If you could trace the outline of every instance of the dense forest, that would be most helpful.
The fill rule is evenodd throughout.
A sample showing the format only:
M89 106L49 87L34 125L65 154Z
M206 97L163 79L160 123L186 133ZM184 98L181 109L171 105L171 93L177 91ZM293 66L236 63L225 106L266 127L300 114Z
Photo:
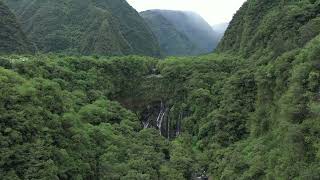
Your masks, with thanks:
M3 0L13 11L21 23L22 28L28 37L37 47L40 51L46 53L51 52L75 55L124 55L133 54L137 55L160 56L160 52L158 42L148 26L135 10L124 0L66 0L62 1L56 0Z
M0 144L0 179L8 180L19 179L89 179L124 180L188 180L201 175L214 179L254 179L315 180L320 178L320 0L248 0L235 15L215 53L194 57L169 57L161 60L156 57L130 55L126 56L101 56L95 53L73 54L49 50L45 51L36 43L39 52L34 54L19 50L16 45L0 44ZM15 17L4 5L0 4L0 14L8 14L8 18L0 18L0 24L9 24L4 28L0 27L0 37L16 38L17 42L27 42L28 38L35 41L24 27L27 36L23 35ZM42 7L38 0L34 0L32 6ZM101 0L92 2L111 3L116 1ZM27 2L31 0L11 0L10 2ZM12 8L19 18L19 8Z

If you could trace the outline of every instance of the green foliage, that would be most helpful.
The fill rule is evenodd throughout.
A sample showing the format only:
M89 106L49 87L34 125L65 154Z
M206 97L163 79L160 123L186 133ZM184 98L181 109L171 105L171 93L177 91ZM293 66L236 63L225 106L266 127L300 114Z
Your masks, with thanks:
M94 104L90 104L83 107L79 110L80 119L94 125L98 125L102 123L108 123L112 124L115 123L119 123L124 120L128 120L133 121L135 120L135 116L129 112L128 112L121 107L118 103L107 101L102 100L98 100L94 102L92 103Z
M5 179L144 179L174 180L191 179L195 176L207 175L215 179L320 179L320 163L320 91L320 36L318 30L318 1L263 1L249 0L236 15L220 47L220 53L197 57L173 57L162 60L139 56L107 57L90 56L84 57L57 55L53 54L30 56L9 55L0 57L0 178ZM159 119L164 110L164 121L159 125Z
M138 13L124 0L113 1L111 0L104 1L94 0L95 1L83 0L78 1L70 0L64 1L22 0L6 0L7 5L14 11L22 25L22 28L30 39L33 41L41 52L54 52L58 53L90 55L94 54L101 55L126 55L130 54L156 56L160 56L159 47L157 40Z
M250 132L250 136L225 147L221 146L226 144L209 143L207 148L210 148L207 153L211 160L209 168L214 178L222 179L319 179L319 172L318 143L319 121L317 108L319 99L319 69L314 65L315 55L319 53L319 35L303 48L286 53L276 59L270 61L264 65L258 65L256 69L254 82L257 86L257 96L252 95L243 99L247 101L251 99L255 100L255 104L249 103L253 109L249 108L247 113L243 113L244 108L239 109L234 112L241 113L238 117L245 120L247 124L246 130ZM204 138L222 136L227 132L233 132L229 129L226 131L212 131L212 135L203 133ZM232 92L228 92L233 102L227 102L229 108L233 106L238 98L232 97ZM235 97L246 96L240 87L233 91L242 92ZM219 116L219 112L213 112L213 116ZM208 125L205 130L214 127L213 125ZM232 113L228 113L226 117L232 117ZM228 121L224 119L223 123L224 127ZM250 86L244 88L249 92ZM238 129L234 132L239 133L242 131ZM240 133L233 137L241 137ZM247 118L242 115L248 114ZM222 142L229 142L225 140Z
M219 45L218 51L223 52L230 52L240 54L248 57L257 58L270 56L277 57L288 51L302 47L317 35L319 34L319 1L301 0L303 1L292 1L274 0L264 1L250 0L244 4L234 17L223 39Z
M168 142L160 136L156 130L148 129L141 131L141 126L136 115L123 107L117 102L107 100L112 97L125 98L132 89L119 89L126 85L124 79L130 76L133 81L144 73L141 68L147 73L155 60L150 58L129 57L121 59L117 58L101 60L96 60L89 58L78 59L74 57L42 56L30 56L26 57L14 56L2 57L1 64L10 69L0 68L1 97L0 110L1 167L0 176L5 179L121 179L158 179L160 174L160 167L166 164L169 160ZM119 72L118 79L111 79L113 72ZM128 82L127 87L134 86ZM124 59L132 59L131 63ZM87 82L82 78L87 77ZM121 69L125 66L129 69Z
M30 53L34 51L35 50L33 46L22 31L18 22L15 16L3 2L0 2L0 52L1 54L14 53Z

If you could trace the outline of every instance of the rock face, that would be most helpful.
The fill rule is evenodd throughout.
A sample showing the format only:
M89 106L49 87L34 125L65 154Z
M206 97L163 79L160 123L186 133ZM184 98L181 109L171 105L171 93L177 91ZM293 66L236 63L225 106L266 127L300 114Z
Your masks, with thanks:
M144 21L134 9L124 0L32 0L4 0L13 11L21 23L23 29L27 35L37 46L40 51L45 52L58 52L70 54L82 54L87 55L91 54L108 55L123 55L132 54L154 56L159 56L160 52L158 43L151 31Z
M159 42L162 53L167 56L194 55L204 54L212 52L218 44L218 37L207 22L203 18L197 14L192 12L177 11L165 10L149 10L140 13L156 36Z
M9 8L0 1L0 53L29 53L34 51L33 45L28 40L25 35L22 31L19 24L16 19L16 18L13 13L9 10Z

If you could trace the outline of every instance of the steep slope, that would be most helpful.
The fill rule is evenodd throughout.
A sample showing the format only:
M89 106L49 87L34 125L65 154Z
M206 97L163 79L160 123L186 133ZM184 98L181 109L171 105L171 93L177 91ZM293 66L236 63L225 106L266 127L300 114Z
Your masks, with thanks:
M254 54L255 57L268 56L276 57L289 50L302 47L320 32L320 19L319 15L320 11L320 2L315 0L291 1L276 0L264 1L258 1L252 0L247 2L246 2L236 14L230 24L229 28L226 32L224 38L218 47L218 51L223 52L228 52L237 53L248 57Z
M235 16L219 48L219 53L196 57L170 57L163 61L145 57L130 56L124 57L72 57L52 54L35 56L0 56L0 88L0 153L0 176L4 179L133 179L177 180L192 179L194 176L207 175L212 179L249 180L278 179L315 180L320 178L320 36L317 19L320 2L315 0L249 0ZM308 19L306 23L299 23L299 19Z
M320 130L319 116L320 112L320 66L319 62L320 48L320 1L314 0L291 1L277 0L248 0L234 17L229 26L223 39L218 48L218 53L227 53L244 58L244 65L241 69L225 79L222 92L216 90L219 85L213 86L214 91L212 99L217 99L216 95L224 94L219 106L203 119L206 123L200 126L199 133L201 148L205 149L207 156L211 159L209 163L209 171L214 179L320 179L320 138L319 134Z
M208 53L213 51L217 44L217 37L212 29L204 19L197 14L190 12L177 11L163 10L149 10L141 13L141 15L146 21L158 39L161 49L165 55L196 55Z
M13 13L9 10L9 8L0 1L0 53L26 53L34 51L33 45L29 42L25 35L22 31L19 24L16 19L16 18Z
M38 0L7 0L5 1L14 12L22 23L22 27L31 40L33 40L40 50L44 52L60 52L74 54L93 54L112 55L135 54L154 56L159 56L159 49L157 41L148 27L136 11L124 0L119 0L115 1L111 0L74 0L60 1Z
M293 1L265 0L248 0L234 17L219 47L216 55L204 56L196 58L170 58L159 65L169 96L166 106L175 107L169 112L171 124L175 124L174 129L192 136L199 151L199 161L204 171L211 175L211 179L238 179L242 180L253 179L320 179L320 173L320 39L319 17L320 1L312 0Z

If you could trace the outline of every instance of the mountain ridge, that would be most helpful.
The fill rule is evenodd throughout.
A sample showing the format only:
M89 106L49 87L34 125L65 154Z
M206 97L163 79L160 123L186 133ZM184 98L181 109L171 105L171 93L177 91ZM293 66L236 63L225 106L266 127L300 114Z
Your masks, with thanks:
M159 47L158 43L150 30L138 13L124 0L118 1L106 0L108 1L93 0L95 1L83 0L79 1L69 0L63 2L55 1L27 0L5 0L4 2L12 9L21 23L23 29L27 35L38 47L41 52L61 52L69 54L81 54L86 55L90 54L111 55L124 55L131 54L155 56L160 56Z
M17 20L15 16L4 3L0 1L0 53L32 53L36 50L35 49L33 45L29 40L21 29L20 25Z
M199 14L189 11L162 10L158 9L149 10L140 12L141 16L145 19L149 26L157 37L161 47L165 54L170 55L194 55L205 54L213 51L213 50L217 44L217 38L211 27L209 25Z
M320 20L317 16L320 12L319 8L320 4L318 1L302 1L299 3L292 1L282 1L272 0L270 1L246 1L240 9L239 9L230 23L230 25L217 49L218 52L227 52L239 54L249 57L253 54L258 57L263 56L271 56L276 57L287 51L297 48L301 48L320 32ZM257 14L255 16L251 14Z
M320 175L320 0L248 0L234 16L216 52L211 54L188 57L170 57L160 59L144 56L123 56L119 57L99 56L71 56L62 54L8 55L0 55L0 177L7 179L75 179L146 180L180 180L203 179L240 180L318 180ZM168 28L168 32L174 30L174 26L164 20ZM174 31L176 36L183 40L183 36ZM107 0L100 0L99 8Z

